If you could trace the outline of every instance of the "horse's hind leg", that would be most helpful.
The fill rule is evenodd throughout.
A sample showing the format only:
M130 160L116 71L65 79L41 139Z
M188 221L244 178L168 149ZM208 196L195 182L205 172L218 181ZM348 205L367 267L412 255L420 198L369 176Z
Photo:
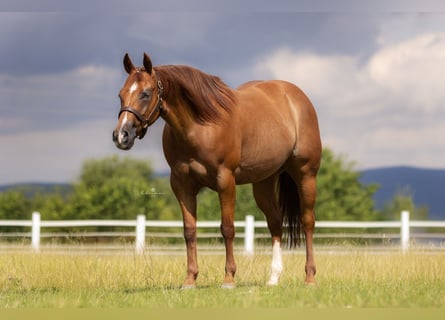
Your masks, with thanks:
M306 278L305 280L306 284L314 284L315 282L316 267L314 259L313 248L313 236L315 225L315 211L314 211L316 196L316 176L318 169L318 165L311 165L307 162L306 165L301 165L295 162L293 166L289 166L294 170L289 170L288 172L292 177L297 185L299 195L300 199L301 221L306 243L306 262L305 266Z
M306 278L305 282L308 284L315 284L315 279L316 269L313 252L313 236L315 225L315 214L314 210L316 194L316 182L315 175L308 174L303 176L300 183L300 190L301 198L303 231L304 231L306 240L306 264L305 266Z
M283 269L281 251L282 229L282 216L275 194L276 185L278 176L273 176L258 183L253 184L253 191L254 197L259 208L262 210L266 217L268 225L272 238L273 258L272 256L271 272L268 285L277 285Z

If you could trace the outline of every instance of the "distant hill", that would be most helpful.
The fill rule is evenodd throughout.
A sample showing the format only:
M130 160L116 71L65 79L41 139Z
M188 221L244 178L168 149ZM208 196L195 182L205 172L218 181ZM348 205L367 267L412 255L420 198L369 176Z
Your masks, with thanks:
M381 208L386 202L390 201L397 192L406 187L413 193L413 199L416 205L426 205L429 210L429 218L432 220L445 220L445 170L435 169L425 169L410 167L390 167L386 168L372 169L362 171L361 183L365 184L378 183L380 186L374 197L377 207Z
M55 191L58 191L63 194L66 194L72 191L72 184L56 183L20 183L18 184L13 184L0 186L0 192L12 190L18 190L23 191L26 197L31 197L37 194L44 194L51 193Z

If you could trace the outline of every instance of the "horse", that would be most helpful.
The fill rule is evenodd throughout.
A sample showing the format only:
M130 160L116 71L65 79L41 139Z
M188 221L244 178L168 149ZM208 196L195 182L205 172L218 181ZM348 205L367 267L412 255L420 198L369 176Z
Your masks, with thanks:
M144 52L142 68L135 66L127 53L122 63L128 76L119 94L121 104L117 125L112 135L115 145L122 150L130 150L137 138L142 139L150 126L160 118L165 122L162 138L164 156L171 170L170 185L182 212L184 236L187 254L187 269L182 288L195 288L199 271L197 259L197 194L202 188L207 187L218 193L221 212L221 222L220 229L225 243L225 273L221 288L234 288L236 268L233 245L235 235L234 214L237 184L252 184L254 199L266 218L272 241L272 262L268 285L277 285L283 269L282 258L282 247L286 244L292 247L300 245L303 232L306 246L305 283L314 285L316 270L313 251L313 235L315 224L316 178L320 163L322 149L316 112L309 98L296 85L283 81L250 81L233 90L219 78L189 66L179 65L167 65L153 66L150 57Z

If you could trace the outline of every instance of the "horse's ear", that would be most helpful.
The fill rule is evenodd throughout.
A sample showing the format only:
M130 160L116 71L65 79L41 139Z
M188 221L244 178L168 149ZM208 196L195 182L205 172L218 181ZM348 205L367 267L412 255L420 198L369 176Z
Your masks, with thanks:
M125 71L129 74L135 69L135 67L132 62L127 52L124 57L123 63Z
M145 69L147 73L151 75L152 71L152 63L150 57L144 52L143 64Z

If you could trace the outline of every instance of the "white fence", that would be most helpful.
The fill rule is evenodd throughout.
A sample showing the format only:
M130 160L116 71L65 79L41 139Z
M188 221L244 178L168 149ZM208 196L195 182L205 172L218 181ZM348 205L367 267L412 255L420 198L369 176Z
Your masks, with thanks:
M146 229L152 227L160 228L183 227L182 221L162 221L146 220L145 215L139 215L136 220L72 220L50 221L41 220L40 213L34 212L32 215L32 220L0 220L0 226L23 227L31 227L31 247L35 252L39 252L40 248L41 234L41 228L68 227L131 227L135 228L134 236L135 238L135 249L138 254L143 253L145 247L146 233ZM402 211L400 221L379 221L365 222L343 221L316 221L316 228L345 229L373 229L371 228L383 229L388 228L400 230L400 234L394 236L400 239L400 246L402 251L405 252L409 249L411 239L410 230L413 228L445 228L445 221L414 221L410 220L409 211ZM256 235L254 231L258 228L267 228L266 221L255 221L253 216L248 215L244 221L235 221L235 228L244 228L244 233L237 234L238 237L244 237L244 250L246 254L253 254ZM198 221L197 228L219 228L221 222L217 221ZM376 234L360 234L354 233L351 237L363 237L376 238ZM445 234L432 234L436 237L445 238ZM331 234L330 237L334 238L342 235ZM385 238L381 234L378 238ZM98 237L102 233L96 233ZM322 238L323 234L318 235Z

